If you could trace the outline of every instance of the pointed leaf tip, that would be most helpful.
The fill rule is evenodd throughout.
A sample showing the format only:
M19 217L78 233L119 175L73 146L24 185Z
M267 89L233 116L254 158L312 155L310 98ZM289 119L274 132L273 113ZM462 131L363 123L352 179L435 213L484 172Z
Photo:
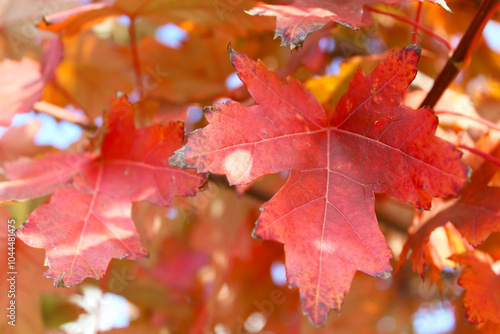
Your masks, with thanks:
M232 47L231 42L229 42L227 46L228 53L231 55L234 51L235 52L233 48Z

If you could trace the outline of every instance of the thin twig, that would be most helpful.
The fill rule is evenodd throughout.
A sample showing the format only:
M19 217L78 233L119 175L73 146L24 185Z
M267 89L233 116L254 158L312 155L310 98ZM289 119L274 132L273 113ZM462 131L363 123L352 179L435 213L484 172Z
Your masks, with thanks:
M471 152L483 158L488 161L500 166L500 160L493 156L487 153L486 153L474 148L459 144L455 146L462 148Z
M433 108L442 95L444 91L451 83L460 71L468 66L471 56L472 51L475 46L477 41L481 35L485 25L494 14L500 8L500 0L485 0L482 4L473 20L465 33L461 39L457 47L441 72L436 79L433 86L422 103L420 107L429 106L427 107Z
M485 119L478 117L480 118L473 117L455 112L447 111L436 111L434 112L438 115L442 114L443 115L452 115L461 117L469 119L487 126L488 128L493 130L500 131L500 127L496 125L496 124Z
M441 42L450 50L454 49L453 48L449 42L442 37L436 34L435 32L428 28L415 21L409 19L405 17L395 14L382 11L379 10L369 6L365 6L364 8L372 12L392 17L402 22L407 23L412 25L416 28L418 28L432 36Z
M414 25L414 32L417 34L413 34L413 42L416 44L418 44L419 38L418 33L421 17L423 5L423 2L418 2L418 4L415 21L419 25Z
M90 114L84 107L76 98L73 94L69 93L58 81L54 79L51 82L56 90L65 98L69 101L70 104L74 106L74 107L82 110L86 115Z
M80 126L88 130L93 130L96 128L89 122L88 118L77 115L65 109L47 102L43 101L38 101L33 106L33 110L37 112L46 114L53 117L58 120L66 121Z
M142 83L142 73L140 64L140 60L137 45L137 38L135 24L135 17L130 15L129 33L131 52L134 69L136 85L137 87L141 87Z

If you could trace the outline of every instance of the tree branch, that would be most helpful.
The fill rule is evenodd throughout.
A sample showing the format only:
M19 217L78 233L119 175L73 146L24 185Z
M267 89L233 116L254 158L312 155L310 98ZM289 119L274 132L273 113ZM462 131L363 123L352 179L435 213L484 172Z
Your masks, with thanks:
M402 226L402 224L396 221L391 217L389 215L385 214L383 210L377 210L377 215L379 223L383 224L392 229L404 234L408 234L407 228L410 226ZM267 202L272 198L274 194L269 193L255 186L251 186L243 195L248 196L262 202ZM218 175L210 174L209 179L221 187L229 188L235 191L235 187L229 185L227 178L223 175Z
M472 52L486 24L489 20L499 8L500 0L485 0L482 4L473 20L466 31L452 55L448 60L445 66L436 79L433 86L420 106L433 108L442 95L444 91L451 83L460 71L468 66Z
M80 126L88 130L95 130L95 125L91 124L88 118L77 115L65 109L47 102L43 101L39 101L34 104L32 108L37 112L46 114L53 117L58 120L66 121Z

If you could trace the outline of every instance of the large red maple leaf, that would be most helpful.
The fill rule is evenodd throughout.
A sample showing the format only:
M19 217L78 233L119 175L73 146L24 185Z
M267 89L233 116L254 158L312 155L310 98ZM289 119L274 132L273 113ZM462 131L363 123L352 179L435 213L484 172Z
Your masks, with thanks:
M318 0L294 0L290 5L278 5L262 4L248 11L249 14L255 15L275 16L277 18L275 38L281 37L282 41L280 45L285 46L290 45L291 49L302 46L305 39L308 34L320 29L329 22L336 22L354 29L360 28L363 24L363 6L377 3L394 4L406 1L416 1L414 0L346 0L340 1ZM437 3L447 10L449 10L444 0L428 0L427 1Z
M24 160L4 166L4 171L13 180L0 184L0 200L33 198L53 192L50 202L36 209L18 231L18 236L29 246L46 249L48 269L44 276L55 279L55 284L68 286L80 283L86 277L101 279L111 258L141 259L147 256L147 251L142 247L131 216L131 202L145 200L158 205L169 205L174 195L193 195L204 179L203 175L169 166L167 158L182 145L184 135L182 122L172 122L166 125L155 125L139 129L135 129L132 105L123 97L114 101L106 120L107 131L102 143L100 155L54 153L37 160Z
M390 276L391 267L389 261L391 253L378 227L374 209L374 192L386 192L419 208L429 209L432 196L456 196L467 179L468 168L460 161L461 153L446 142L434 135L438 120L430 109L412 110L400 105L403 94L416 74L416 67L419 57L419 49L414 45L404 49L398 54L392 54L367 77L360 68L350 83L349 92L344 95L334 111L325 111L317 100L296 80L291 78L286 82L281 81L275 73L267 70L261 62L256 62L230 49L231 61L257 104L247 108L234 101L215 105L213 111L207 110L208 126L189 135L187 144L170 159L173 166L196 167L198 171L226 174L230 184L246 184L262 175L291 169L287 184L265 205L254 231L255 236L285 243L287 277L290 285L299 287L304 309L314 324L323 324L331 308L339 309L357 269L371 275L386 278Z

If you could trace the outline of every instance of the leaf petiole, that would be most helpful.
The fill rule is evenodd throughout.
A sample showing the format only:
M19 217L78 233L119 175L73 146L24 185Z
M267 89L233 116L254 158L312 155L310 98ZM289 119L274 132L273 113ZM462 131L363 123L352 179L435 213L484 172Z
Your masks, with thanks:
M477 149L460 144L457 145L457 147L470 151L470 152L479 156L490 162L495 164L498 166L500 166L500 160L494 157L487 153L481 151Z
M487 126L489 129L493 130L500 131L500 127L496 125L496 124L485 119L480 117L478 118L473 117L459 113L450 111L436 111L434 112L438 115L452 115L461 117L469 119Z
M399 15L382 11L369 6L364 6L365 9L371 12L388 16L392 17L399 21L413 25L415 29L419 29L423 31L432 36L441 42L450 50L454 49L453 48L449 42L447 40L440 36L430 29L424 26L423 26L418 22Z

